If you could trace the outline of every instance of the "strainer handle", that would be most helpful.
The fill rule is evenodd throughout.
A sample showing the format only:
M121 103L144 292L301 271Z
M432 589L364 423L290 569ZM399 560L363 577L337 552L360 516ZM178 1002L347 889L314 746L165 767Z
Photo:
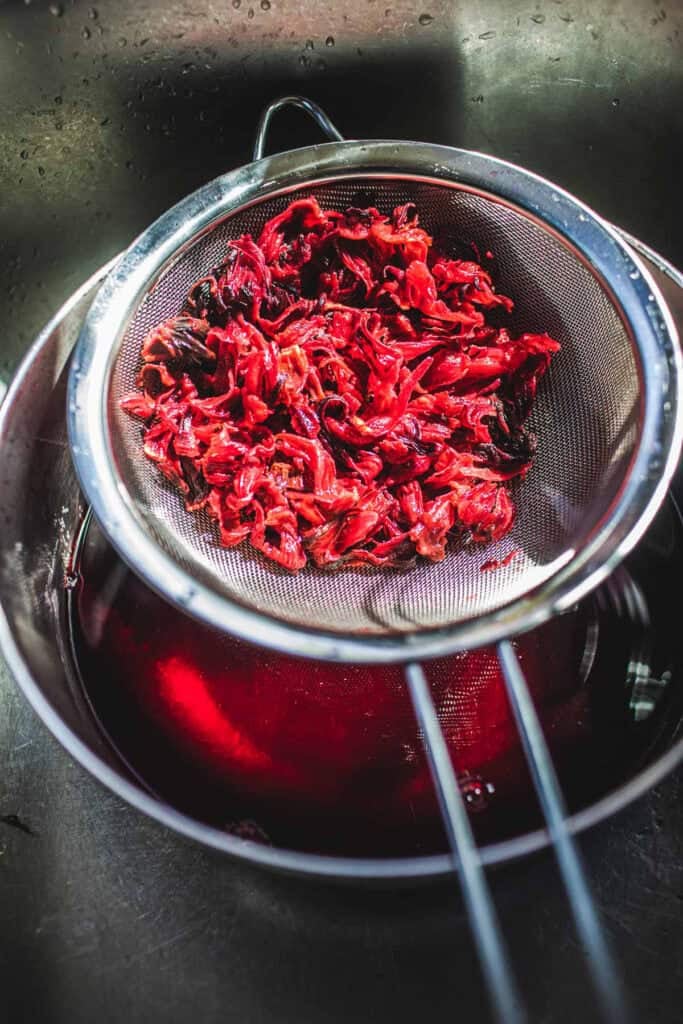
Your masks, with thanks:
M567 822L567 811L552 760L532 698L514 649L508 640L499 643L497 651L507 693L563 880L579 937L586 952L587 964L600 1002L601 1018L610 1024L623 1024L630 1020L617 974L599 922L580 856ZM406 679L442 812L442 817L449 844L460 868L463 896L496 1018L502 1024L516 1023L526 1019L510 967L478 847L474 838L446 742L423 668L416 663L406 666Z
M491 894L485 876L480 852L474 837L463 798L422 665L414 663L406 665L406 680L442 812L442 819L450 847L461 873L462 893L495 1017L499 1024L524 1024L526 1017L512 973Z
M305 97L291 94L272 101L264 111L258 124L252 159L258 160L264 157L268 131L273 116L282 109L289 106L301 109L310 115L330 141L341 142L345 139L330 119L320 106L313 101Z
M529 768L550 837L560 873L562 877L577 931L586 955L586 962L599 998L604 1021L622 1024L631 1019L626 1007L614 963L603 933L578 849L567 822L568 813L553 762L533 700L511 641L505 640L498 644L497 652L509 700L524 749Z

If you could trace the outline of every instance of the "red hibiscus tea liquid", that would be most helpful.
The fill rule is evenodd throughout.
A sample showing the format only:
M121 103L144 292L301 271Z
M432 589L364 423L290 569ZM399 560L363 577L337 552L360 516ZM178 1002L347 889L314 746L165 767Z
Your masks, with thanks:
M143 786L178 808L211 824L283 846L322 852L376 855L436 851L445 847L435 798L400 667L340 666L288 658L215 633L169 606L126 569L92 522L77 554L77 585L68 593L74 658L89 703L106 737ZM584 803L609 786L625 755L629 731L625 713L604 712L605 695L624 689L623 635L592 600L518 641L516 645L571 804ZM439 660L426 666L451 751L479 839L499 839L538 825L539 815L494 652L485 650Z

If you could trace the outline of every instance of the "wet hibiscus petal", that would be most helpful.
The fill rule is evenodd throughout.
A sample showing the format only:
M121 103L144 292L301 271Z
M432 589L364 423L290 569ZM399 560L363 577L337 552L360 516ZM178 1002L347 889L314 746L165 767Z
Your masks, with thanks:
M289 572L307 566L396 566L420 556L438 562L458 537L478 544L502 538L511 528L515 514L508 483L529 472L537 441L525 425L539 384L560 344L544 333L526 333L515 339L500 323L514 303L496 290L491 274L475 262L448 258L421 226L414 203L395 208L388 217L376 209L323 210L313 197L294 201L265 224L257 240L246 234L227 243L225 260L192 287L179 314L154 326L143 341L136 391L122 399L122 408L142 422L141 451L184 497L189 512L204 508L217 523L220 542L228 548L245 542Z

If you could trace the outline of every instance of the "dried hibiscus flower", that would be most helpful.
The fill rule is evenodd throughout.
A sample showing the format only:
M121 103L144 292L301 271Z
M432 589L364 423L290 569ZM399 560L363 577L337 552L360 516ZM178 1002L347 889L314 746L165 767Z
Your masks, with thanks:
M143 452L184 495L189 510L206 508L218 525L223 546L249 543L286 570L344 565L394 566L418 556L439 561L451 537L482 543L501 538L510 530L515 515L508 482L528 473L536 442L525 426L537 386L559 344L546 334L523 334L515 339L497 323L513 302L495 291L490 275L478 263L441 256L419 224L416 206L407 203L386 217L374 209L322 210L314 198L295 201L265 225L257 241L247 234L229 243L225 261L193 286L180 313L152 329L144 340L137 391L122 400L123 409L144 421Z

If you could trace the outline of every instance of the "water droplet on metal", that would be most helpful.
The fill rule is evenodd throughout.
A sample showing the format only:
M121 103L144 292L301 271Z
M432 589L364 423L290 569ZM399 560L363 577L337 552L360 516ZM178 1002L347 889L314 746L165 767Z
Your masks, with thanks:
M326 39L324 44L328 47L332 47L335 45L335 41L334 37L330 35Z
M309 58L304 55L299 56L299 64L304 67L310 67L311 62Z
M88 9L88 17L92 20L97 20L98 16L98 12L96 8L92 7Z
M21 159L26 160L28 159L30 154L28 150L25 149L21 151L20 155Z
M270 0L261 0L261 1L260 5L262 10L267 11L271 9L271 5Z
M254 9L250 7L247 13L248 18L251 19L254 17Z
M241 0L232 0L232 5L234 9L239 9L241 5Z
M49 11L53 16L60 17L63 15L64 11L63 5L58 3L53 3L49 5Z
M68 591L72 591L76 589L80 582L81 578L79 573L75 571L67 571L64 576L63 585L64 583L64 589Z
M118 45L122 47L128 46L127 45L127 38L122 36L123 37L119 37L118 41Z
M91 37L91 32L89 28L87 27L83 27L81 34L82 38L85 40L89 40Z
M305 48L307 50L313 50L314 48L314 44L313 40L309 39L306 41Z
M619 106L620 104L620 99L616 97L612 99L611 104L615 108Z
M38 166L38 172L39 176L43 177L45 174L45 168L41 166Z
M640 276L640 272L636 269L634 269L629 275L629 277L633 280L637 280Z
M545 21L545 15L541 13L538 13L530 16L530 20L537 24L543 24Z
M427 13L424 13L419 16L418 20L420 25L425 26L429 25L434 19L432 15Z
M478 813L484 810L489 806L490 798L495 792L495 788L492 783L486 783L479 775L463 775L458 778L459 787L468 810L474 813Z
M60 95L59 95L54 98L54 103L58 106L62 104L63 100L62 96Z

